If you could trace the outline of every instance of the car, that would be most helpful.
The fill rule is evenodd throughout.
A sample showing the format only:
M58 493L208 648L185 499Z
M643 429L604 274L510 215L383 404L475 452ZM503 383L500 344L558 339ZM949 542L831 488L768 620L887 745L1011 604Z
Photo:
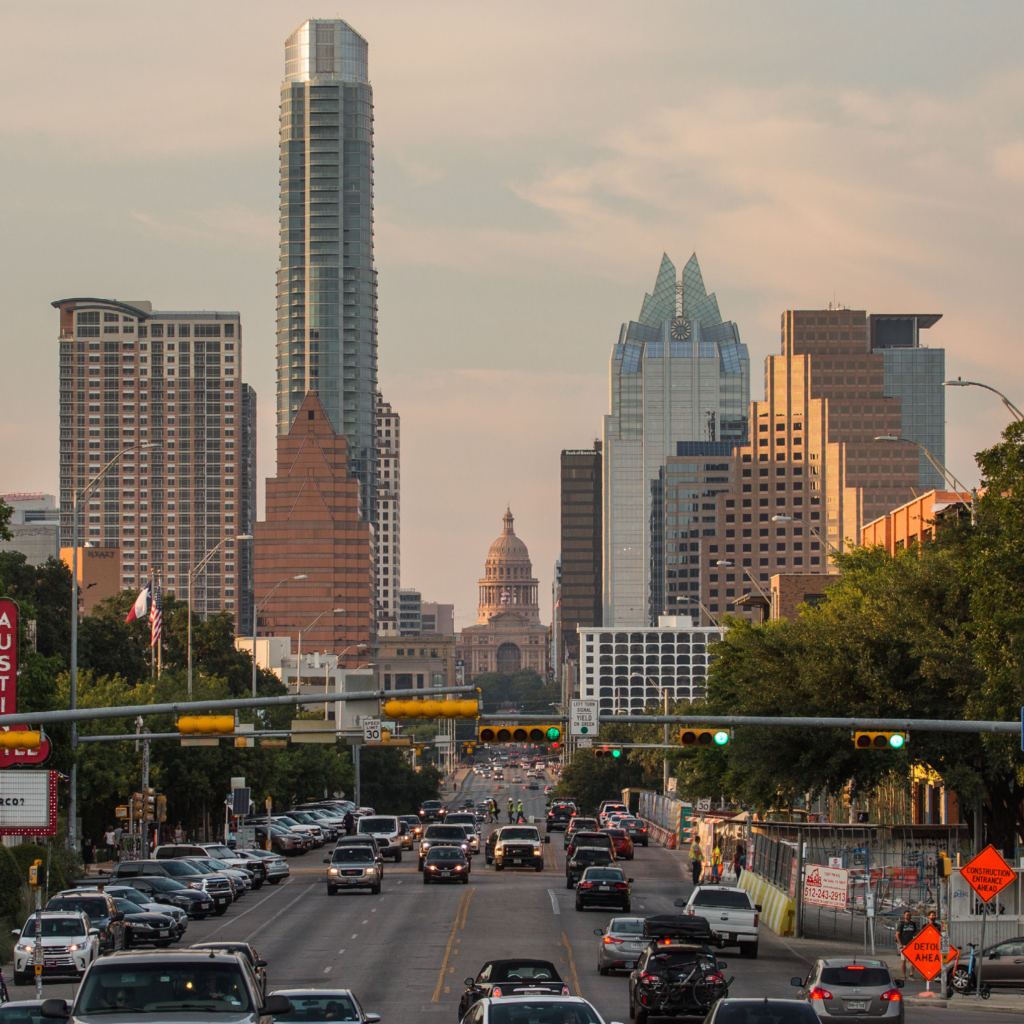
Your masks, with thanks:
M620 820L618 827L625 829L635 845L641 845L646 848L649 844L649 839L647 826L640 819L633 817L628 817Z
M527 789L531 790L539 790L539 784L535 781L528 783Z
M176 922L168 913L148 911L141 906L128 899L114 897L117 908L124 916L125 949L145 944L151 944L158 948L166 948L179 939L180 935Z
M471 855L480 852L480 840L476 817L475 813L465 812L450 812L445 819L445 826L451 826L458 825L463 827L466 831L470 846Z
M613 866L592 866L584 870L576 887L575 910L582 911L589 907L614 905L619 907L627 914L631 908L631 884L633 879L627 878L621 868Z
M793 1000L763 997L758 999L748 998L728 998L719 1000L705 1019L704 1024L731 1024L751 1022L758 1024L770 1024L783 1021L787 1024L817 1024L819 1018L808 1004Z
M458 846L466 855L469 860L472 854L470 843L465 830L462 826L452 826L437 824L428 825L420 842L418 869L422 870L425 856L428 851L435 846L441 845Z
M77 979L82 977L87 968L101 956L99 930L84 912L46 910L40 915L39 931L42 947L44 977L69 976ZM34 977L37 915L31 914L21 929L12 931L12 937L16 940L13 953L13 973L15 985L27 985Z
M415 842L418 842L422 834L423 826L417 815L401 815L399 820L408 826L408 836L410 837L409 848L411 849Z
M169 905L183 911L191 918L202 920L215 912L215 904L210 894L173 879L160 876L139 876L120 880L121 886L109 886L108 891L124 886L133 888L151 902Z
M422 803L418 816L420 820L424 824L443 821L448 810L440 800L429 800Z
M509 998L486 998L477 1002L464 1019L463 1024L553 1024L605 1024L594 1006L581 997L540 995Z
M598 810L598 820L603 825L607 824L607 819L611 814L620 813L624 815L628 815L629 811L625 804L615 801L602 801Z
M70 1006L64 999L45 1000L42 1016L49 1018L70 1018L75 1021L114 1014L121 1020L133 1017L137 1019L173 1020L179 1024L204 1024L213 1016L229 1020L234 1024L260 1024L263 1017L291 1012L291 1004L286 998L275 995L264 997L256 977L243 958L234 953L211 950L181 950L143 953L118 953L91 963Z
M982 995L992 988L999 989L1021 988L1024 984L1024 937L1018 936L985 948L982 956L975 955L973 971L963 955L958 967L949 981L949 990L964 994L976 988L978 964L982 963Z
M634 859L634 845L627 831L621 828L610 827L600 830L609 836L612 842L612 847L617 859L623 859L630 860Z
M402 856L401 824L397 816L367 816L359 819L357 823L357 836L372 836L377 840L383 856L392 858L396 864L401 862Z
M381 890L383 862L375 848L368 845L345 844L339 843L330 857L324 857L324 863L330 864L326 876L327 892L329 896L335 895L339 889L368 888L373 895L379 895Z
M174 940L180 940L187 929L188 919L187 913L179 907L166 903L160 903L153 900L146 894L127 886L105 886L104 892L114 898L115 902L119 900L126 900L136 905L146 912L166 915L172 920L174 928Z
M507 868L524 867L540 872L544 867L544 852L542 843L549 843L550 839L546 835L542 840L536 827L528 825L511 825L502 827L491 854L496 872Z
M311 843L311 847L318 848L324 845L326 838L320 825L301 822L289 815L273 815L270 822L284 828L289 831L296 833L309 839Z
M603 849L611 852L613 859L616 859L615 847L611 836L604 832L594 832L578 830L573 832L567 850L567 858L571 858L577 849L586 848Z
M236 891L236 899L253 889L253 874L247 869L230 867L215 857L197 857L189 858L190 862L208 870L225 876L234 884Z
M600 937L597 968L600 975L608 975L611 971L631 970L635 967L638 957L650 943L644 937L644 919L635 917L616 917L611 919L605 929L595 929L594 934Z
M903 979L894 979L886 962L879 960L831 957L816 960L806 978L791 978L791 984L800 989L799 998L809 1003L817 1018L854 1017L904 1021L905 1003L901 990L904 984ZM989 982L983 969L983 985Z
M200 950L215 950L221 952L233 953L244 958L261 984L261 992L265 997L267 989L266 961L261 958L254 947L250 943L242 941L214 941L194 944L188 948Z
M470 864L467 855L460 847L451 845L445 846L433 846L427 853L423 860L422 875L424 885L434 882L449 881L468 884L470 869Z
M339 828L336 822L326 820L320 815L311 810L294 809L287 812L287 817L299 824L313 826L320 829L325 841L333 841L339 834Z
M268 830L265 818L258 822L250 821L249 825L254 828L255 838L261 849L265 850L269 834L272 852L282 857L303 855L308 850L307 841L303 837L280 826L271 824Z
M379 1024L381 1019L379 1014L365 1012L351 989L338 988L318 989L291 989L277 990L272 994L288 999L294 1009L286 1013L276 1013L272 1015L276 1022L341 1021L356 1024Z
M266 881L272 885L276 885L290 876L290 868L286 860L276 852L259 849L247 849L235 852L249 859L257 859L263 862L266 872Z
M476 977L465 979L466 988L460 999L458 1013L460 1020L466 1016L472 1006L481 999L492 998L506 998L524 995L542 995L569 996L568 988L552 962L532 959L504 959L488 961L482 966Z
M513 827L511 826L501 826L495 825L489 830L485 844L484 850L485 864L489 865L493 862L494 850L499 839L502 827Z
M714 885L700 885L694 888L688 900L675 900L675 906L684 908L684 914L703 918L708 921L719 948L727 946L738 946L741 955L754 959L758 956L759 922L762 906L753 902L746 890L736 887Z
M19 1000L17 1001L6 1001L0 1005L0 1024L45 1024L41 1014L43 1000Z
M375 859L381 879L384 877L384 860L380 845L373 836L356 836L340 837L335 847L336 851L339 847L351 845L369 847L374 853Z
M261 868L256 870L253 864L238 852L221 843L187 844L183 843L158 846L154 851L154 859L195 859L201 861L214 858L221 864L223 869L240 871L248 875L251 889L258 889L265 879L265 871Z
M610 850L606 849L584 847L576 851L574 855L566 861L565 871L566 875L566 889L574 889L587 868L594 867L609 867L615 864Z
M583 817L578 815L571 818L565 830L563 848L568 849L572 839L572 834L576 831L596 831L598 827L598 823L596 819L591 817Z
M46 906L47 911L80 914L86 914L92 926L97 929L100 950L101 954L126 948L124 916L118 909L113 898L101 891L78 890L51 897Z
M201 889L209 894L214 904L214 912L218 915L224 914L234 900L234 888L231 882L226 876L210 872L205 868L200 867L190 860L154 860L123 861L114 866L113 877L122 882L140 876L162 876L182 882L193 888Z
M702 1017L728 992L728 984L721 972L728 966L725 962L718 962L699 937L691 940L674 936L651 940L639 957L629 979L629 1015L638 1024L646 1024L649 1017ZM651 938L650 929L645 927L646 937ZM739 1018L746 1024L747 1017Z

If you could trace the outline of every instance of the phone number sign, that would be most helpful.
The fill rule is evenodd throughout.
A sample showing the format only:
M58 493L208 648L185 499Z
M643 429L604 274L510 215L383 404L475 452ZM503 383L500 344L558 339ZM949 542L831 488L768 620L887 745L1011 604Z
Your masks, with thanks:
M825 867L818 865L807 865L804 887L804 905L824 906L836 909L846 909L847 903L849 873L847 869Z

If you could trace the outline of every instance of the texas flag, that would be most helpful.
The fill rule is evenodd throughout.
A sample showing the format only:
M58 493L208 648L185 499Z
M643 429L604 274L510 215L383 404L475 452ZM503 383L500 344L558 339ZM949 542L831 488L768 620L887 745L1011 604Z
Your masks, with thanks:
M149 611L151 600L151 594L152 582L150 581L139 594L134 604L126 617L126 624L138 619L142 619L146 617Z

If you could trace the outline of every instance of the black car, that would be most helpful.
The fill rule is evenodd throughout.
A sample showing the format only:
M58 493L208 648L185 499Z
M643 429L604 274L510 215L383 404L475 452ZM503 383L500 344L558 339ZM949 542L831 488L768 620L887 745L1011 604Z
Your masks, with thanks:
M201 950L213 950L231 953L241 956L245 959L261 984L263 997L267 996L267 988L266 961L262 959L252 945L243 941L216 941L194 944L189 948Z
M215 912L215 905L211 896L204 891L195 889L176 880L159 876L139 876L121 880L122 884L130 887L141 893L151 902L167 904L180 908L191 918L202 920Z
M552 962L540 960L511 959L490 961L484 964L476 978L465 978L466 989L460 1000L458 1014L460 1021L479 999L487 997L529 996L536 995L570 995L569 991Z
M436 846L429 851L424 859L422 873L424 886L433 882L442 882L447 881L468 884L470 864L466 854L457 846Z
M418 868L422 870L425 857L430 849L440 846L453 846L461 849L466 855L467 859L471 860L472 856L471 846L465 828L459 824L450 826L437 824L433 824L425 828L420 842Z
M447 814L447 809L440 800L428 800L423 803L418 813L419 820L423 823L442 822Z
M584 847L576 850L572 857L566 863L566 889L573 889L576 885L587 868L608 866L613 864L613 859L611 851L605 849Z
M563 831L567 829L570 822L579 811L575 801L566 799L551 800L546 821L546 831L549 833L553 831Z
M178 928L173 918L168 915L149 912L127 899L115 897L115 903L118 909L124 916L125 938L125 948L146 944L151 944L159 948L166 948L179 937Z
M81 893L58 895L51 898L44 909L48 911L83 913L87 915L93 927L98 929L99 946L102 953L126 949L126 937L123 912L119 911L113 898L104 893L86 891Z
M579 911L595 906L614 906L627 913L631 910L631 879L627 878L621 868L608 866L609 867L589 867L584 871L576 888L575 909Z
M150 859L144 860L119 862L112 873L118 882L132 884L136 877L165 877L206 892L214 904L214 912L218 915L225 913L235 899L235 886L225 875L213 872L189 859L169 859L165 860Z
M635 845L641 845L648 848L649 842L649 838L647 826L639 819L630 817L622 819L617 826L626 830Z

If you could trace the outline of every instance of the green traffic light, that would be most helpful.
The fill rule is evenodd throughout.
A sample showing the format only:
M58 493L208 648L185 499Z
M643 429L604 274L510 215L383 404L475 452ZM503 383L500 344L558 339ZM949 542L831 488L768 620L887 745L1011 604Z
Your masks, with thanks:
M903 734L897 733L889 735L889 747L896 749L902 748L905 744L905 738Z
M560 728L552 726L546 730L546 736L549 741L557 741L560 737Z
M617 758L621 757L621 750L617 749L616 749L612 751L612 757Z
M723 746L728 744L730 737L728 731L723 730L715 731L713 738L716 745Z

